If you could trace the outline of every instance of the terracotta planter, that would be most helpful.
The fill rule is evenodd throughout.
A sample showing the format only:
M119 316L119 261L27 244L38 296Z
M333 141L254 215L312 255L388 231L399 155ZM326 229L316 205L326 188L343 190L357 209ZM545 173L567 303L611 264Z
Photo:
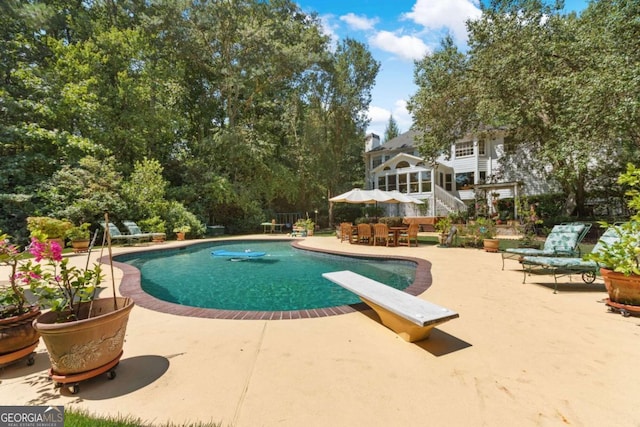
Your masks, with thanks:
M600 271L604 281L610 300L615 303L636 306L640 306L640 275L633 275L627 276L621 273L618 273L608 269L601 268Z
M40 334L33 328L32 324L34 319L39 316L41 312L39 307L31 307L29 312L16 316L0 319L0 355L12 353L30 346L38 341Z
M47 242L57 242L60 246L62 248L66 247L65 246L65 240L62 238L49 238L48 237Z
M185 240L185 233L181 232L176 232L177 240L181 241L184 240Z
M117 358L122 350L129 314L134 305L132 299L120 297L116 299L118 309L114 309L114 298L104 298L81 304L79 320L61 323L57 323L57 319L64 313L48 312L38 317L33 323L35 329L40 332L48 351L53 373L59 375L66 375L75 374L95 369L107 364ZM90 307L92 317L88 318Z
M86 252L89 249L90 241L89 239L76 239L71 241L72 248L74 253Z
M484 249L485 251L490 252L498 252L499 250L499 239L484 239L483 241Z

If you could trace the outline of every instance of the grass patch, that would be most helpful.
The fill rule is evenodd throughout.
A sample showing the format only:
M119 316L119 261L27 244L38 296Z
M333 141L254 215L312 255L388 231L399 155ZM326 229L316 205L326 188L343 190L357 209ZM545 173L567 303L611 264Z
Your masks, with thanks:
M199 422L183 424L166 423L162 424L154 424L135 417L129 416L105 417L93 415L86 411L75 409L65 409L65 421L63 425L73 427L162 427L221 427L222 423L205 423Z

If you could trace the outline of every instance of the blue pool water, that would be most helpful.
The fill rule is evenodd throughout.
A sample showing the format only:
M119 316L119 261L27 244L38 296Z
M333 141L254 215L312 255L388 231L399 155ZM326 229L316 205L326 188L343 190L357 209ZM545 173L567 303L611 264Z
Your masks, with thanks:
M416 263L406 261L358 258L317 253L293 248L289 242L259 241L226 241L213 243L199 244L184 248L118 256L116 260L133 265L141 271L141 285L144 291L164 301L195 307L234 310L261 311L283 311L331 307L361 302L358 297L322 277L321 273L348 269L398 289L403 289L414 283ZM265 251L267 256L242 261L212 256L211 251L220 249L235 251Z

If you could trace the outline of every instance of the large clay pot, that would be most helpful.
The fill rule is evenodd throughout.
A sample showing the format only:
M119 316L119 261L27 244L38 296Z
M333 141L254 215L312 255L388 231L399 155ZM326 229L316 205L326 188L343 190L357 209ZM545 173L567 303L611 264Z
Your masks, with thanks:
M483 242L484 250L488 252L498 252L499 250L499 239L484 239Z
M67 375L79 373L98 368L116 359L122 350L129 314L134 305L132 299L121 297L115 298L118 307L114 309L114 298L104 298L81 304L79 320L57 323L63 313L55 312L48 312L38 317L33 323L35 329L39 331L47 348L53 373L59 375ZM88 316L91 308L91 317Z
M22 349L28 347L38 341L40 335L32 326L33 320L41 313L39 307L33 305L29 311L18 316L0 319L0 355L11 353Z
M607 269L601 268L600 271L604 281L609 297L612 302L628 305L640 306L640 275L632 274L629 276Z
M181 232L176 232L176 234L177 240L181 241L185 240L185 233Z
M90 244L90 240L88 239L76 239L71 241L72 249L73 247L73 252L76 253L84 252L88 251Z

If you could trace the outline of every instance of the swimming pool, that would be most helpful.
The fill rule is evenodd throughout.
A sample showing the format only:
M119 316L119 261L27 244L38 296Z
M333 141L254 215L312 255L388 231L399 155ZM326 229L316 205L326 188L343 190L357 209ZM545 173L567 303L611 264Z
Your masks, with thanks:
M388 260L377 258L359 258L321 253L293 248L289 241L222 241L196 244L188 247L115 256L116 261L123 262L138 268L141 273L141 287L143 291L163 301L184 306L222 310L273 311L307 310L353 304L361 301L354 295L320 276L325 272L349 269L399 289L405 289L415 281L416 263L412 261ZM231 251L265 251L267 255L260 258L236 262L224 257L215 257L210 253L217 249L223 249Z

